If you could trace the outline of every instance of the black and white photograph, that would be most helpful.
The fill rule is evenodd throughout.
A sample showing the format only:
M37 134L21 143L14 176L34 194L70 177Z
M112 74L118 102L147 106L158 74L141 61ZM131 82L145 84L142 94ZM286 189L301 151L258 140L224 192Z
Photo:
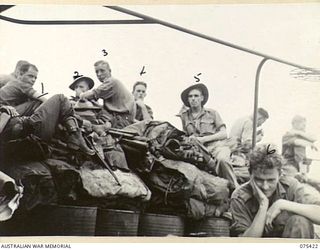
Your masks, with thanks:
M146 4L142 5L34 4L0 5L0 237L23 236L59 236L116 237L120 239L124 237L156 237L182 239L260 239L320 239L320 70L320 3Z

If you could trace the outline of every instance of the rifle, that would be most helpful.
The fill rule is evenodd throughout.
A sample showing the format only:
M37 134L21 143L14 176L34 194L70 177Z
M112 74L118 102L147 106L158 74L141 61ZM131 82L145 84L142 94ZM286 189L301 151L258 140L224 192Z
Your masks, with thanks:
M4 112L0 112L0 135L1 133L7 124L11 117L10 115Z
M102 158L101 157L98 152L94 145L93 145L92 141L90 141L85 135L84 137L85 141L88 143L91 148L95 151L95 155L103 165L110 173L116 181L119 186L121 186L121 185L116 175L109 166L110 165L112 164L108 163Z
M112 135L113 136L118 137L122 137L128 139L133 139L135 137L139 137L139 134L135 132L132 132L120 129L112 128L111 127L108 131L108 133Z
M147 150L148 148L148 138L139 136L136 132L132 132L120 129L110 128L108 131L109 134L115 137L119 137L119 141L121 141L125 143L127 145L139 148L140 149Z

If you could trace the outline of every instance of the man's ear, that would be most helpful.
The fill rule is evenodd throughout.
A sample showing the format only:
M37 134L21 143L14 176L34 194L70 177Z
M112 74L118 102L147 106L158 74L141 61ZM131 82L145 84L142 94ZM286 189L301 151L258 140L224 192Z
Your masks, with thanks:
M203 102L204 98L205 97L201 94L200 98L201 96L201 104Z
M20 71L19 70L17 78L19 79L25 74L23 73Z

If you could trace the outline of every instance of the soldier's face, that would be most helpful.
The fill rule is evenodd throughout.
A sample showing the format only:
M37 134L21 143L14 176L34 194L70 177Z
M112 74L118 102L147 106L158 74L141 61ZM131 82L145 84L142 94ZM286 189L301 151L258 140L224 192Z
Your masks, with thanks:
M306 120L299 120L301 121L297 121L294 123L294 127L296 130L305 131L306 129Z
M139 84L139 85L136 86L133 92L133 93L135 100L144 100L144 99L146 95L146 90L145 86Z
M100 82L104 82L107 79L111 77L111 73L109 67L105 64L101 64L97 66L95 66L95 70L97 77L98 78Z
M78 96L82 93L89 90L89 84L85 81L79 81L76 85L74 90L76 94L76 96Z
M279 170L275 168L271 169L259 169L253 170L252 175L253 180L255 181L257 185L266 196L268 198L272 196L276 189L279 181L280 175Z
M196 89L194 89L190 91L188 95L188 99L190 107L201 107L202 102L204 99L204 98L200 90Z
M266 118L258 113L257 126L261 126L266 120Z
M29 84L34 85L35 82L37 78L38 73L39 72L34 69L35 68L30 67L28 71L24 73L21 73L19 77L18 78L22 81Z

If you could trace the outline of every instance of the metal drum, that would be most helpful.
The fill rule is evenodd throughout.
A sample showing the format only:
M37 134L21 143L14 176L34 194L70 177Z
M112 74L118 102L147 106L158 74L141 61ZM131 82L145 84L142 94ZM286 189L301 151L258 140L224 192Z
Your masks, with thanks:
M138 232L139 217L140 213L138 212L122 210L104 209L98 209L96 224L96 236L137 236Z
M13 214L12 218L6 221L1 221L0 224L0 236L27 236L31 235L30 226L30 221L29 218L31 217L26 214L20 214L16 212L17 213Z
M38 207L36 212L32 219L32 223L30 226L34 235L53 236L94 236L95 232L97 209L96 207L65 206L57 205L48 205L44 206Z
M178 216L159 214L151 214L145 213L147 214L141 214L140 218L139 227L139 236L169 236L167 235L183 236L184 234L184 220L182 217Z
M222 217L210 217L199 220L190 220L190 219L186 221L186 236L201 237L229 237L230 235L230 220Z

